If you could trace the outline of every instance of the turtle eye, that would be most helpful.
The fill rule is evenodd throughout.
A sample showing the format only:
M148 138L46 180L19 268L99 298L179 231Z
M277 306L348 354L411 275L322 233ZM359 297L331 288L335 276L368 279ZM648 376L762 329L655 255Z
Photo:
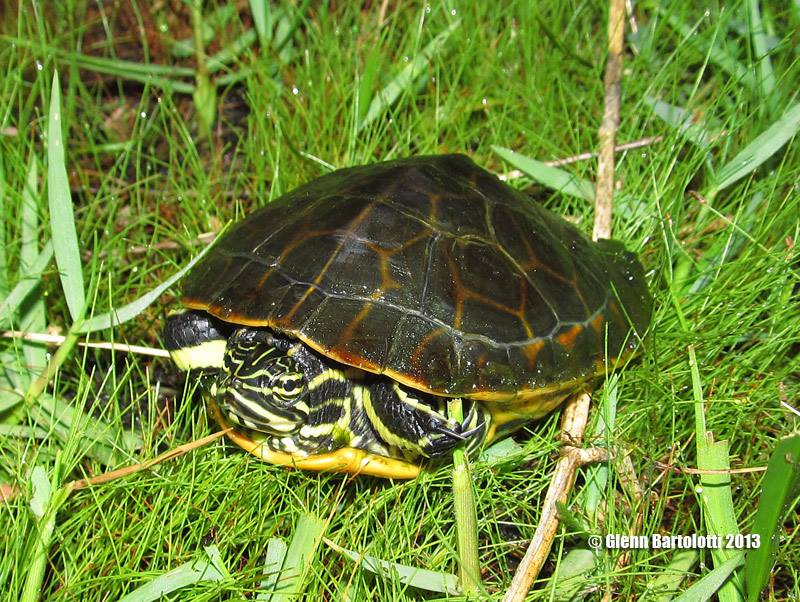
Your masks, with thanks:
M295 400L299 398L304 394L306 389L302 372L287 372L279 375L272 384L272 392L273 396L280 400L287 401Z

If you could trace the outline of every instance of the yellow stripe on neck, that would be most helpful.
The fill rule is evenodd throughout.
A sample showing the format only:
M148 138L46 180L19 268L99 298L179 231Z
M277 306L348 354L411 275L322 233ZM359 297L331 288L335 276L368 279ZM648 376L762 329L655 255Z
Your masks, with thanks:
M187 371L192 369L215 368L222 368L224 363L224 358L227 341L223 339L206 341L197 345L182 348L170 351L170 354L174 362L180 370Z

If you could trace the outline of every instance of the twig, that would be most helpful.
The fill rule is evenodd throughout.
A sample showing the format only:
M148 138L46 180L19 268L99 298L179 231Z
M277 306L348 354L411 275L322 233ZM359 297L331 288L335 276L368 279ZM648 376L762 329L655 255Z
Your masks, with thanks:
M183 248L185 245L176 241L170 240L167 240L149 245L137 245L130 247L129 252L133 254L138 254L147 253L153 250L162 250ZM205 244L209 244L216 236L218 232L212 231L199 234L192 243L199 242Z
M90 486L108 482L133 474L143 471L169 460L180 456L220 438L233 429L227 428L197 440L181 445L145 462L129 466L84 479L81 479L69 482L64 487L70 492Z
M382 28L385 22L386 15L388 7L388 0L383 0L381 4L379 13L378 22L378 29Z
M82 347L104 349L128 353L133 353L161 357L169 357L169 352L162 349L118 343L104 342L92 342L78 341L76 344ZM17 331L5 331L2 335L3 338L15 338L52 345L59 345L63 344L67 337L60 335L45 333L36 333Z
M558 461L543 506L539 523L532 540L504 598L504 602L522 602L542 567L553 543L558 526L557 503L565 503L574 484L578 468L590 462L608 459L607 449L580 449L587 422L591 398L588 393L583 393L572 398L567 404L562 423L561 438L567 445ZM595 216L593 239L610 238L614 174L614 144L620 109L620 81L622 70L622 55L625 11L624 0L610 0L608 23L608 56L604 83L605 87L605 108L603 121L599 131L599 141L600 147L595 202Z
M562 421L561 441L569 444L563 448L544 501L538 526L508 590L503 598L503 602L520 602L524 600L533 582L538 575L548 555L558 527L558 503L565 503L574 483L578 468L589 463L608 460L608 451L601 448L584 449L576 446L581 444L586 425L591 399L589 393L583 393L572 398L565 408Z
M767 470L767 466L759 467L751 467L727 469L723 470L709 469L697 469L685 467L680 467L673 465L656 461L655 466L663 470L679 473L699 475L719 475L746 474L758 472L763 472Z
M619 122L621 93L620 83L622 71L625 9L623 0L610 0L608 24L608 55L604 79L605 97L604 118L598 133L600 149L598 160L598 167L595 202L595 220L592 239L610 238L611 230L611 216L614 181L614 146L616 133Z
M663 136L659 135L655 136L647 137L632 141L615 145L614 152L616 153L648 146L663 141ZM595 152L586 152L562 158L545 161L543 163L548 166L557 167L591 159L599 155ZM507 181L519 178L525 175L521 170L512 170L506 173L497 175L501 180Z
M654 144L663 140L663 136L659 135L657 136L647 137L625 143L619 144L614 146L615 153L647 146ZM556 167L569 164L580 161L591 159L599 155L595 152L587 152L559 159L544 162L546 165Z

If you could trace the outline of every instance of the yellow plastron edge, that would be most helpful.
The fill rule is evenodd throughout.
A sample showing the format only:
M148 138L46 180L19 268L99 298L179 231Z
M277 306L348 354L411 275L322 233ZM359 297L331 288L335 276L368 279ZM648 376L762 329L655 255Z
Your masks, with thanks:
M263 460L277 465L290 466L298 469L320 472L339 472L354 475L366 475L392 479L413 479L419 475L421 467L401 460L377 455L352 447L345 447L332 452L303 457L295 457L288 453L271 450L264 442L258 442L236 430L224 417L213 399L206 399L209 412L215 421L224 429L230 429L226 435L237 445L246 451Z

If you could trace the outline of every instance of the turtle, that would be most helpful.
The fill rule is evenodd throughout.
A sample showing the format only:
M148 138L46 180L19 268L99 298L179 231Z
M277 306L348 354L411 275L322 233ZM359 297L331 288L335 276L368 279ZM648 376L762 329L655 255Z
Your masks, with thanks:
M546 415L572 395L591 389L605 374L637 348L650 322L652 302L640 261L617 240L590 241L579 229L497 178L462 154L413 157L336 170L304 184L250 214L224 234L184 280L182 310L167 317L164 342L178 368L196 374L211 413L238 446L269 462L303 469L413 479L424 468L447 460L459 444L471 449L507 436L525 424Z

